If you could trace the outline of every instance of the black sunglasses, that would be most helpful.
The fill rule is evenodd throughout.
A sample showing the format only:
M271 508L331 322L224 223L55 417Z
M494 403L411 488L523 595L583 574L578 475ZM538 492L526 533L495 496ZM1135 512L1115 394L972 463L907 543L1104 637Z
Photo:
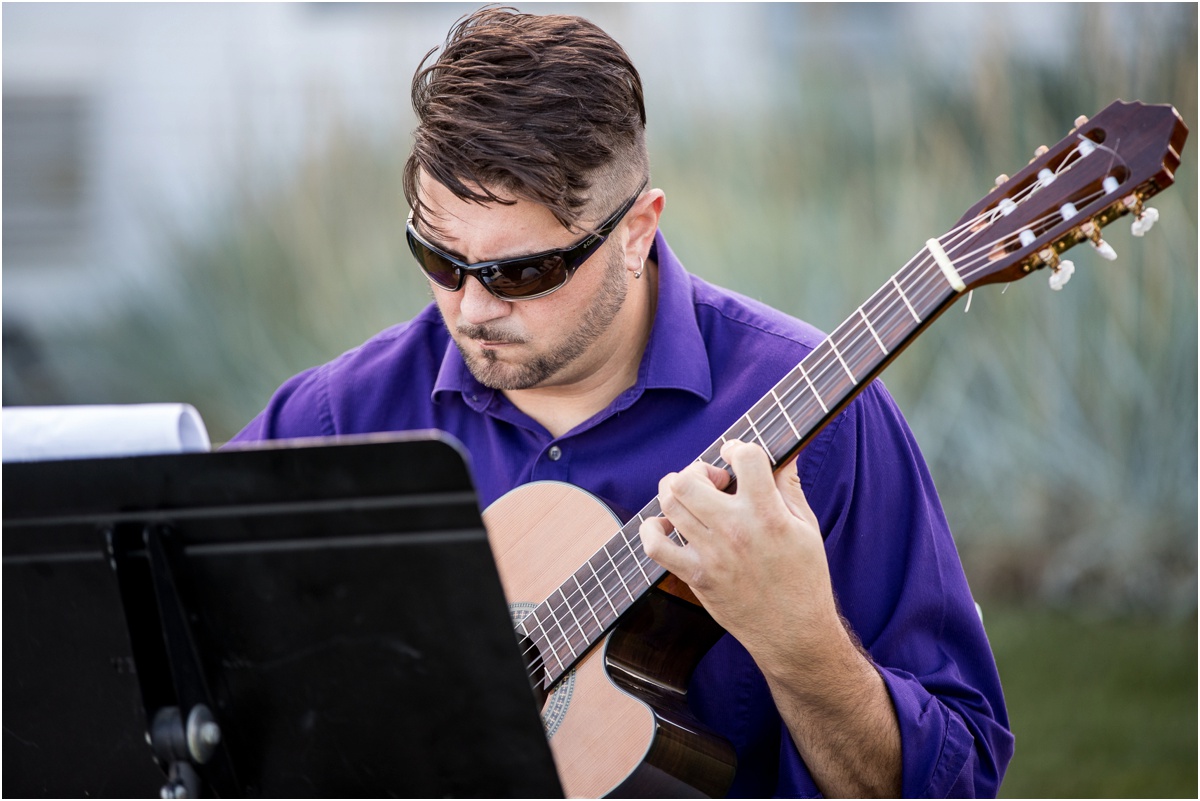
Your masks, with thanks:
M468 274L473 274L493 296L508 302L543 297L564 286L573 274L605 241L632 207L649 182L645 180L635 194L591 234L571 247L547 251L533 255L469 264L441 250L427 241L414 229L412 211L408 217L406 231L409 247L425 274L435 285L450 291L457 291L462 287Z

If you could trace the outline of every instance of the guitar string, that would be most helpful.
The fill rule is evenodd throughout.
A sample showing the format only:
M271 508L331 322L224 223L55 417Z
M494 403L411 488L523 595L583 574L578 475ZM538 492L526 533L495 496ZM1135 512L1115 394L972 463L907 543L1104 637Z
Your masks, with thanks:
M842 355L849 355L850 359L857 365L859 362L859 358L855 353L855 347L862 341L866 339L865 335L862 331L858 331L857 321L856 320L851 330L846 332L843 337L842 348L848 352ZM599 589L605 599L613 610L614 614L613 621L619 615L612 601L612 596L596 568L590 560L585 564L591 571L595 580L595 589ZM630 558L637 560L644 575L646 570L642 569L645 565L654 564L648 558L644 558L644 551L640 557L638 552L632 548L632 544L626 535L625 538L625 550L629 551L628 555L623 555L622 562L627 564ZM921 270L933 266L927 262L919 266L918 271L914 272L911 276L906 276L906 278L912 277L918 283L917 291L925 294L925 290L931 288L936 294L937 290L937 284L927 285L923 287L919 285L920 280L927 280L931 273L936 279L936 274L931 272L922 274ZM599 616L596 614L595 609L588 598L589 591L584 589L583 583L580 582L577 575L571 574L576 583L578 588L579 594L582 594L590 612L600 627L597 633L602 632L607 624L600 620ZM574 649L571 643L574 637L574 634L567 634L567 629L563 627L558 615L557 611L562 608L562 604L556 607L548 607L547 611L549 611L562 634L564 639L568 640L568 646L574 655ZM583 629L583 626L579 624L578 618L575 614L566 595L562 593L560 588L559 593L563 598L564 603L568 609L572 611L572 618L575 620L576 626L584 637L584 641L580 647L590 647L589 639L590 637L589 633ZM608 542L606 543L604 549L606 560L610 565L609 574L615 572L617 577L622 585L626 584L621 576L620 568L621 564L613 562L612 558L607 549ZM960 226L958 230L964 230L972 227L976 225L979 219L989 216L992 220L996 219L995 208L991 213L987 213L979 218L967 222ZM771 426L777 425L780 416L787 418L786 411L781 407L779 413L775 414L772 420L768 421L764 427L769 430ZM761 433L754 424L754 420L747 418L747 420L763 445L770 451L770 448L762 438ZM560 647L559 642L552 642L548 632L542 627L544 632L547 636L547 643L557 651ZM894 300L886 309L887 314L894 314L898 307ZM1029 194L1045 185L1034 183L1027 187ZM986 228L979 228L969 232L971 236L976 236L986 232ZM985 251L994 252L997 243L989 243L987 248L981 248L979 252ZM890 333L890 327L894 327L894 325L889 327L890 317L883 323L884 333ZM848 349L845 343L845 337L850 335L854 331L854 336ZM1069 162L1071 153L1063 163L1064 166L1059 169L1060 174ZM815 376L815 381L820 381L824 374L824 370ZM917 302L923 305L927 297L916 297ZM836 369L833 363L827 360L826 364L829 366L825 369ZM836 343L833 339L833 334L829 338L834 347L836 353ZM1041 220L1035 222L1043 222L1053 215L1048 215ZM796 384L793 384L792 388L786 391L785 394L788 394L791 390L795 388ZM743 431L739 438L749 433L749 431ZM586 617L586 613L581 609L581 613ZM1088 199L1085 203L1090 203L1092 199ZM625 585L626 592L629 592L627 585ZM593 557L599 556L599 551ZM591 580L585 577L585 582ZM625 534L624 529L619 533ZM972 276L977 272L973 270ZM773 442L776 438L772 435ZM576 594L573 590L572 597ZM678 539L673 537L677 543ZM940 291L945 292L944 288ZM718 458L717 462L722 461ZM834 334L839 333L836 330ZM811 401L807 402L811 405ZM613 589L616 589L615 584ZM599 605L603 608L602 604ZM545 604L548 602L542 602Z
M612 556L608 552L607 545L612 542L614 536L603 548L606 557L601 564L601 570L605 570L604 561L609 563L607 570L608 575L603 578L592 563L592 559L600 555L599 551L584 564L592 573L592 577L586 577L582 583L576 574L583 569L582 565L572 576L579 589L570 593L571 598L578 594L582 596L588 608L587 610L580 609L580 613L586 618L589 613L599 626L595 634L601 633L608 624L601 620L590 600L589 595L590 591L584 588L585 584L595 579L593 589L599 589L604 599L612 609L614 614L613 621L619 616L608 587L604 582L604 578L611 578L614 573L627 592L632 596L622 576L622 568L628 565L630 559L636 560L641 571L645 575L645 567L649 565L653 566L655 573L660 569L653 561L644 556L644 550L640 553L633 548L633 544L626 535L622 537L625 541L625 547L621 550L628 551L622 557L621 562L614 562ZM853 314L844 322L853 322L849 330L843 333L842 351L838 351L834 336L840 332L841 326L826 338L831 344L834 353L844 357L838 361L850 360L857 366L862 362L860 358L855 349L865 341L869 343L868 332L873 339L878 334L891 334L896 326L895 320L903 320L902 312L897 316L903 302L903 297L898 301L893 297L883 311L885 321L871 334L869 324L861 329ZM944 293L945 287L939 289L936 279L940 267L935 270L936 262L930 262L924 259L923 255L920 251L909 263L894 275L893 279L902 279L906 281L912 279L916 291L910 288L913 297L907 298L910 302L914 301L923 307L929 296L929 289L935 294ZM569 623L565 628L558 613L564 606L571 612L575 626L584 637L581 648L588 649L592 643L588 641L593 635L589 634L579 622L579 617L574 613L573 603L562 590L561 585L557 593L563 598L563 604L555 606L549 603L550 598L543 602L542 606L546 606L560 632L564 636L555 642L539 620L539 625L546 637L547 643L556 653L556 659L563 664L557 653L561 648L561 640L566 640L573 657L578 657L572 644L575 635L567 633L568 628L572 628ZM956 247L960 234L968 239L985 234L991 223L1000 217L1000 206L996 206L974 218L963 223L943 236L940 241L950 242L952 247ZM743 418L750 424L750 430L744 431L738 438L745 437L751 431L755 431L755 437L771 452L771 449L764 440L763 429L767 430L767 434L773 442L777 439L769 430L778 424L781 417L790 421L787 414L787 410L777 403L771 406L773 410L778 405L778 411L760 427L756 425L755 420L747 415ZM1019 198L1013 202L1019 205L1027 197L1046 186L1048 182L1034 181L1013 197ZM822 381L829 369L837 370L837 362L827 359L824 364L820 366L822 371L808 377L814 384ZM1066 154L1062 163L1054 174L1056 177L1069 168L1075 160L1075 156L1083 157L1076 148ZM986 246L964 255L969 258L981 252L993 253L1004 240L987 243ZM923 262L919 264L914 272L907 276L900 276L917 258L922 258ZM1043 224L1054 216L1054 211L1035 222L1028 227L1035 227L1039 224ZM787 396L801 384L799 379L783 392ZM872 299L868 299L858 310L864 317L864 322L868 322L863 307ZM812 399L805 399L801 409L805 406L812 407ZM671 531L672 539L679 543L677 532ZM982 270L971 270L970 276L973 277ZM722 460L718 457L713 463L719 467ZM897 286L903 296L902 284L897 280ZM1015 234L1010 234L1007 238L1019 237L1019 232ZM961 265L964 260L964 256L957 256ZM936 280L932 284L927 282L931 276ZM739 421L726 432L734 430L738 425ZM1088 198L1083 204L1090 203L1094 198ZM525 635L533 637L531 633L526 630ZM618 534L625 535L624 527ZM530 649L538 647L536 641ZM847 338L851 339L848 347L846 343ZM982 222L984 227L975 228ZM876 315L880 314L878 307L875 311ZM724 441L727 437L723 437L718 442ZM614 583L613 590L619 589ZM661 516L660 510L655 516ZM653 500L646 508L653 505ZM814 385L813 394L817 392ZM644 520L645 516L637 515ZM981 260L975 263L985 263ZM759 418L761 424L764 418ZM599 604L602 610L604 604ZM848 365L844 365L849 372ZM794 424L790 427L795 430ZM803 415L797 414L797 418ZM786 429L782 432L786 435ZM883 288L887 287L886 283Z

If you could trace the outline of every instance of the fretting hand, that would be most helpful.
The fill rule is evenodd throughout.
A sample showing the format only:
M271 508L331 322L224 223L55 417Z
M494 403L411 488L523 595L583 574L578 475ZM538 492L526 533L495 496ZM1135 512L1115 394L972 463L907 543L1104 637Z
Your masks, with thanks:
M738 479L735 493L724 492L732 480L727 472L700 461L659 481L659 499L665 517L646 520L640 531L646 554L687 584L711 615L746 647L765 671L778 659L792 664L797 653L813 652L803 644L816 645L842 627L833 599L821 532L791 464L773 476L766 452L760 446L731 440L720 451ZM667 537L674 527L688 544L682 547Z

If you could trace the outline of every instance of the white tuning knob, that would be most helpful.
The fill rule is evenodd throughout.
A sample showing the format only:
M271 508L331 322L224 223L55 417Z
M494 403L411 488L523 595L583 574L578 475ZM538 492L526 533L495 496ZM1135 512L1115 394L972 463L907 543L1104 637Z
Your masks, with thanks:
M1115 261L1118 257L1116 251L1103 239L1098 238L1090 243L1099 255L1103 258L1110 261Z
M1152 207L1148 207L1143 210L1142 214L1135 219L1131 226L1132 234L1137 237L1141 237L1152 228L1159 218L1159 213L1157 209Z
M1068 260L1061 260L1050 275L1049 280L1050 288L1055 291L1060 291L1070 279L1075 271L1075 267L1072 261Z

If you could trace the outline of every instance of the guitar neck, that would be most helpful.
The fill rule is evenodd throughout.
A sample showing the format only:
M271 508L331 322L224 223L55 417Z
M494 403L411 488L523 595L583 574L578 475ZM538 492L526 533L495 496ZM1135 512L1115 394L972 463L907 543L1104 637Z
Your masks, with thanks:
M761 444L777 470L785 464L909 344L959 295L927 249L894 275L697 458L725 470L728 466L720 456L721 446L731 439ZM535 643L540 653L547 688L593 647L626 611L667 573L644 554L638 530L644 521L663 514L656 496L518 626L518 631Z

